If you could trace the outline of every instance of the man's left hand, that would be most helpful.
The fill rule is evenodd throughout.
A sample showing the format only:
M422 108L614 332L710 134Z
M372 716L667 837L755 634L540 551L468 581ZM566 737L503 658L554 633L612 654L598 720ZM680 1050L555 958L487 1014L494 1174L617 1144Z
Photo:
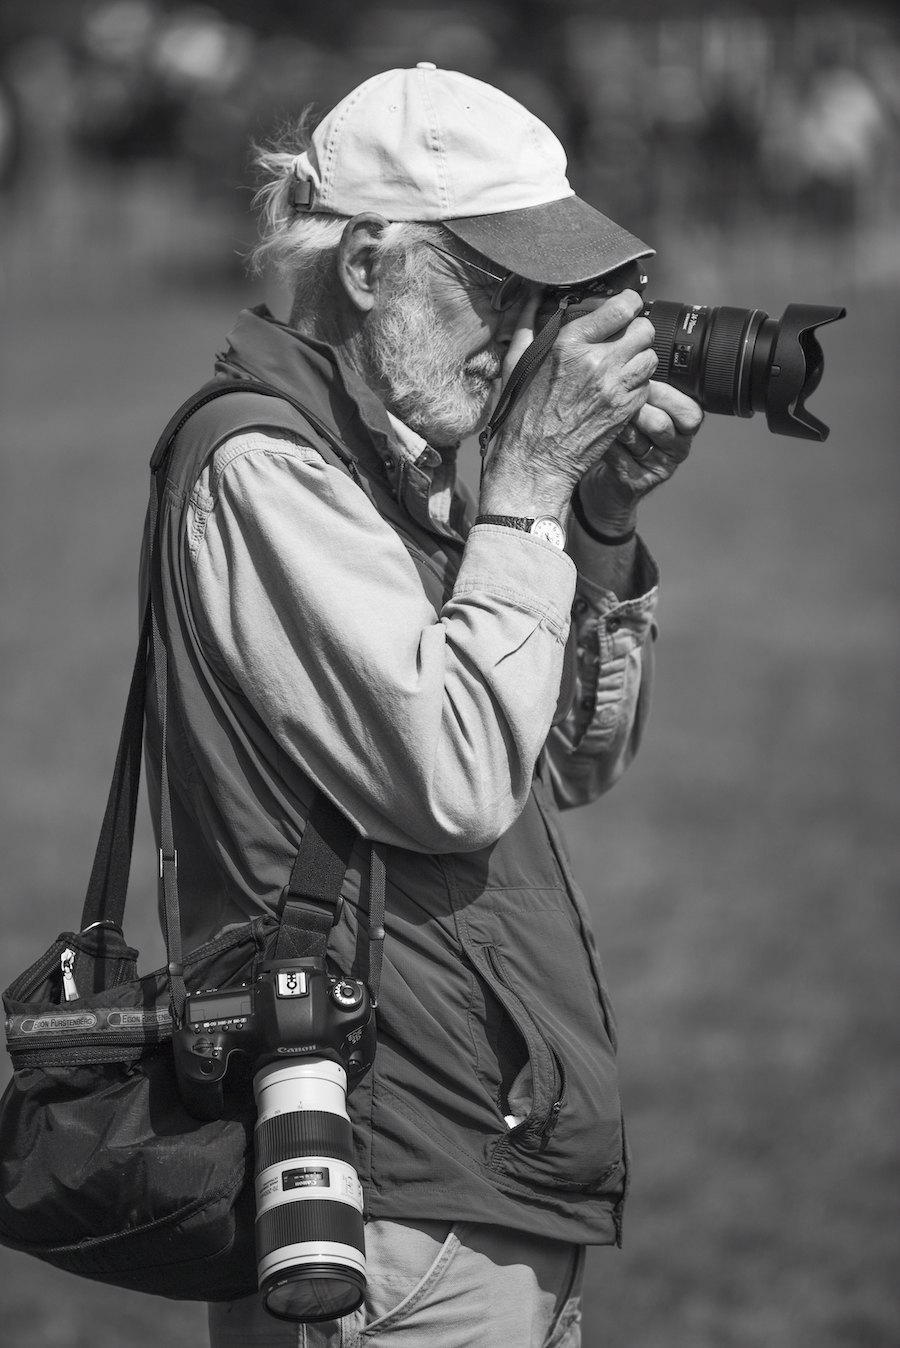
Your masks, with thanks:
M635 527L637 507L643 496L670 478L689 452L693 438L703 421L703 412L695 401L669 385L651 379L649 398L637 414L619 433L599 464L583 476L578 487L580 499L590 523L600 532L614 537L628 532Z

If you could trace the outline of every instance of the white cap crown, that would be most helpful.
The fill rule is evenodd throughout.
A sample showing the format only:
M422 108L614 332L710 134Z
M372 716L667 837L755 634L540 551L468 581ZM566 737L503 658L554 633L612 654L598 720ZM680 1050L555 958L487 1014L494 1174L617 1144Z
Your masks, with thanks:
M575 196L566 176L567 159L560 141L543 123L507 94L464 74L440 70L425 61L413 69L395 69L374 76L356 88L331 111L316 128L309 151L295 160L295 174L313 185L312 210L348 216L371 210L392 220L441 221L526 209Z

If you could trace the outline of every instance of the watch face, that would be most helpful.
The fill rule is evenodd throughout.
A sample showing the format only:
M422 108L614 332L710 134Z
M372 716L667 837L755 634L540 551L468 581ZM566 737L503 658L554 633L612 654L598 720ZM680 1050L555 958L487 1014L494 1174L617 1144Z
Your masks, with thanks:
M566 534L559 521L552 517L540 517L533 522L529 531L533 535L538 537L563 551L566 543Z

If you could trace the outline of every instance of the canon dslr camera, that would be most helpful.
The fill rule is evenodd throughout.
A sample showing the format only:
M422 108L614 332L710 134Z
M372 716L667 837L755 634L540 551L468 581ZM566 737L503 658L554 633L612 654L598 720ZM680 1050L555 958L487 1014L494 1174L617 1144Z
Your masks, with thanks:
M196 993L187 997L184 1024L173 1036L176 1075L184 1106L198 1120L220 1118L224 1108L223 1083L232 1053L248 1054L255 1068L254 1091L258 1115L255 1131L256 1237L259 1287L266 1310L280 1319L308 1322L340 1318L358 1307L363 1300L366 1278L362 1190L354 1164L351 1127L346 1107L347 1092L373 1064L376 1038L371 995L362 981L327 974L323 959L311 957L263 963L256 982L237 988Z

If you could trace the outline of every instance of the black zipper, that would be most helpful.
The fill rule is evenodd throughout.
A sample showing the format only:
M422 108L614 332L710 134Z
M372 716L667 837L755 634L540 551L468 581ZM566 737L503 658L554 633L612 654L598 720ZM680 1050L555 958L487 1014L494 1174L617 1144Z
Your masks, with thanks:
M137 1035L125 1032L110 1031L93 1034L74 1034L67 1036L38 1036L23 1035L7 1039L7 1049L13 1061L19 1055L38 1056L43 1053L57 1052L61 1050L70 1050L75 1054L84 1049L97 1047L124 1048L130 1047L139 1048L156 1046L171 1040L171 1029L155 1034Z
M541 1150L545 1149L558 1123L562 1107L565 1101L566 1083L565 1069L559 1056L551 1046L550 1051L556 1067L559 1084L558 1098L553 1102L547 1119L541 1132Z
M532 1035L548 1055L558 1082L558 1090L539 1132L541 1151L545 1148L557 1125L562 1107L565 1101L566 1081L565 1071L558 1053L546 1040L532 1021ZM501 989L521 1007L528 1020L532 1019L514 989L510 987L500 963L498 952L491 946L483 946L483 950L491 970ZM534 1071L535 1056L531 1046L531 1038L522 1028L517 1017L513 1016L512 1011L507 1007L508 1012L525 1040ZM535 1092L530 1118L535 1112L537 1101ZM516 1129L525 1129L527 1118Z

